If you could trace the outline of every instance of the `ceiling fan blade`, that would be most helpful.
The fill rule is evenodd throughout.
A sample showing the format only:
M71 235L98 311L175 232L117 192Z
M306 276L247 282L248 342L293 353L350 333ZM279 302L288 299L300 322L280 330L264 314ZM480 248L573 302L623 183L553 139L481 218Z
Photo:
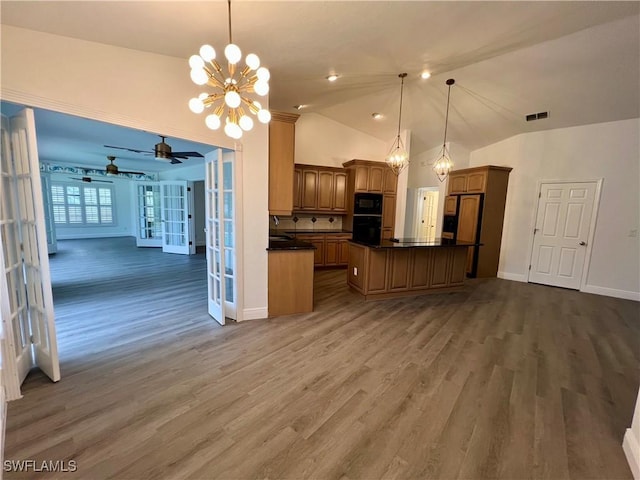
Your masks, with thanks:
M174 157L172 157L171 160L171 164L180 164L183 162Z
M147 175L143 172L139 172L129 171L118 170L118 173L121 174L125 174L142 175Z
M135 149L124 147L114 146L108 145L104 145L104 147L118 149L130 151L136 153L155 153L151 151L150 151Z
M90 177L83 177L79 178L75 177L71 177L72 180L76 180L81 181L87 183L97 182L100 183L113 183L112 181L104 180L99 180L93 179Z
M199 157L203 158L204 157L201 153L192 151L187 151L185 152L172 152L173 157L174 156L185 157Z

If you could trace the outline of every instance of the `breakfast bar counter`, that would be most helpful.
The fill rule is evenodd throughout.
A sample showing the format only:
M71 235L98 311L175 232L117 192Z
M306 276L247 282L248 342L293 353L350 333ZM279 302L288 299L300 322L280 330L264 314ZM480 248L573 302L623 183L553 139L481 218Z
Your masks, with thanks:
M383 240L378 244L372 245L353 241L349 242L349 259L347 283L351 288L364 296L366 300L388 298L400 296L447 292L463 289L469 248L480 244L465 242L459 242L447 239L437 239L430 241L415 239L394 239L392 240Z

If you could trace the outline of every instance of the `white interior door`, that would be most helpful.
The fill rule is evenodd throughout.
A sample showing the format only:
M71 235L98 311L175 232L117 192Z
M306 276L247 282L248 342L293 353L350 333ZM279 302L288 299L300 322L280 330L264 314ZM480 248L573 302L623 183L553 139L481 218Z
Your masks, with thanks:
M189 255L195 253L195 245L193 241L192 220L193 190L187 181L165 181L160 182L161 190L161 207L163 231L162 236L162 246L163 252Z
M45 224L47 241L48 253L53 254L57 252L57 242L51 197L50 174L41 174L43 207L45 218Z
M434 240L435 238L437 216L438 200L438 191L426 191L422 196L422 203L423 201L420 237L429 240Z
M233 153L224 153L220 150L205 154L206 170L205 186L206 208L206 227L207 235L206 242L208 282L208 303L209 313L215 320L224 326L226 318L237 319L237 311L236 211L235 202L235 167Z
M54 381L58 381L60 377L52 293L51 288L45 220L33 110L26 109L10 119L9 125L3 120L3 129L9 127L11 148L7 152L6 137L3 131L2 176L3 180L2 211L3 258L5 265L5 283L8 289L9 311L9 321L4 324L15 354L16 377L21 382L30 368L35 365Z
M136 246L140 247L163 247L162 238L163 231L162 224L161 191L160 182L135 182L134 185L137 204Z
M587 244L593 211L596 188L596 182L587 182L583 183L543 183L539 197L529 278L530 282L575 289L580 288L585 261Z

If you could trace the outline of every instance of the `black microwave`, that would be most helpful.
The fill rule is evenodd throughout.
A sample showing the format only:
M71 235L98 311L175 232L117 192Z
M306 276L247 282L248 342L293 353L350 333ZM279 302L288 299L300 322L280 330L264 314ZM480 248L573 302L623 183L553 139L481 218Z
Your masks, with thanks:
M354 209L353 211L354 215L382 215L383 201L383 195L374 193L356 193L354 197Z

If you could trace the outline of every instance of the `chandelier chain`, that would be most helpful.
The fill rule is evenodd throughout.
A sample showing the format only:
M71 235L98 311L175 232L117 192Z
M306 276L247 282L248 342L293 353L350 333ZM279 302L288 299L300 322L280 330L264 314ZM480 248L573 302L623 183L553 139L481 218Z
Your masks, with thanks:
M229 40L229 44L232 44L232 32L231 13L231 0L228 0L228 26Z
M402 113L403 97L404 79L407 75L407 73L402 73L398 76L401 78L401 85L400 104L399 108L398 127L398 133L397 137L399 140L400 136L401 123Z

